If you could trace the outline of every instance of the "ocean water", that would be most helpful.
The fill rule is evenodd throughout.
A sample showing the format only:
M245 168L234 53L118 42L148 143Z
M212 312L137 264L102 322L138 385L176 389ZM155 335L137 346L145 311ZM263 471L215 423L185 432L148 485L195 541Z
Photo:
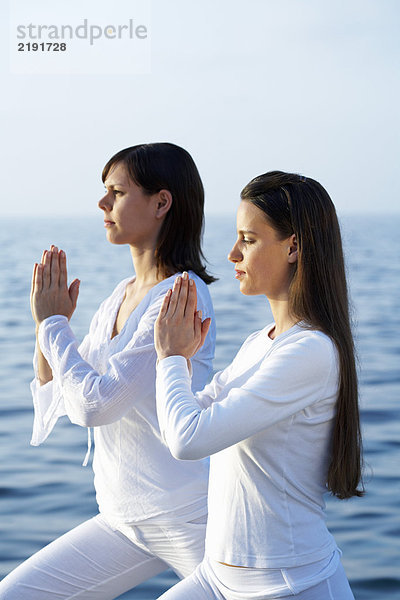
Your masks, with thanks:
M62 419L44 446L35 449L29 445L32 423L32 411L29 384L32 377L33 329L29 306L30 281L33 263L39 260L43 249L53 242L67 251L71 278L79 277L82 282L78 307L71 324L79 340L86 333L90 320L100 301L110 293L118 281L133 272L127 247L115 247L106 243L101 214L96 218L79 220L15 218L8 220L0 235L0 529L0 578L48 542L96 513L91 469L80 467L86 446L86 431ZM389 600L400 599L400 309L400 215L394 216L346 216L341 219L345 246L360 367L362 424L364 437L365 457L366 497L347 501L327 500L328 524L343 552L343 563L357 600ZM231 360L246 336L272 319L265 298L241 296L226 256L234 239L234 218L210 216L207 220L204 244L211 271L220 278L211 288L215 308L218 332L215 370L222 368ZM144 600L156 598L178 579L170 570L122 596L124 600Z

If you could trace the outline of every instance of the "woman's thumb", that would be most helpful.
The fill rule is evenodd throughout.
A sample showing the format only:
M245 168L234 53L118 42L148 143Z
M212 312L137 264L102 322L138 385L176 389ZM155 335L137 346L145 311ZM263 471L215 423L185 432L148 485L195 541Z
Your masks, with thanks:
M81 280L75 279L71 284L69 288L69 295L74 307L76 306L77 301L79 293L80 281Z

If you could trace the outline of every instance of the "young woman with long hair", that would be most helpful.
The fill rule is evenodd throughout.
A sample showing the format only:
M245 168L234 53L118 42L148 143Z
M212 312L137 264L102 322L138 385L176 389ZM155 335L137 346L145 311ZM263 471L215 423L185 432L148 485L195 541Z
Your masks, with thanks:
M99 514L48 545L17 568L0 583L0 597L4 600L48 600L60 598L108 600L116 597L145 580L170 567L181 577L190 574L203 557L207 503L208 461L185 462L174 459L162 440L156 415L154 325L164 296L176 275L188 269L199 290L199 304L206 315L214 316L207 285L214 280L206 271L201 249L204 197L202 182L192 157L180 147L167 143L137 145L118 152L105 166L102 177L106 191L98 206L103 212L108 241L114 244L128 244L135 273L119 283L109 298L102 303L92 321L89 332L79 347L68 322L77 304L79 280L67 286L66 253L53 246L34 267L31 303L37 334L35 365L36 377L32 384L35 414L32 444L37 445L44 441L61 415L66 414L72 422L94 430L95 447L93 465ZM194 357L192 387L194 391L202 389L211 373L216 334L213 330L207 342Z
M205 559L193 574L163 595L163 600L200 600L214 598L229 600L296 598L303 600L348 600L353 596L340 562L340 553L325 524L324 493L329 492L341 499L362 495L361 478L361 448L356 369L340 230L334 206L326 190L316 180L275 170L255 178L243 190L237 216L237 240L229 254L243 295L266 295L275 321L248 338L231 364L215 376L202 392L192 394L187 362L207 338L210 318L203 319L196 303L196 286L186 273L178 279L165 298L155 327L156 347L159 359L157 381L157 408L161 431L174 456L184 460L197 460L210 455L209 511Z

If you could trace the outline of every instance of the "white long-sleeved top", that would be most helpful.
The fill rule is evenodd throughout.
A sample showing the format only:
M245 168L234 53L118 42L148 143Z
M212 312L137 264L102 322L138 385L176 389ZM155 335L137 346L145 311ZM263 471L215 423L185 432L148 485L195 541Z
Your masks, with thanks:
M123 280L100 306L91 323L89 332L79 347L66 317L56 315L44 320L39 327L39 345L53 372L53 380L40 387L37 375L37 360L34 360L36 376L31 385L35 411L32 444L37 446L46 439L60 416L67 415L72 423L94 428L95 449L93 462L96 496L100 511L111 524L126 523L138 523L152 519L160 523L171 523L197 517L205 513L207 504L208 460L203 460L192 463L175 460L162 440L156 414L155 388L156 368L156 354L154 346L154 326L164 295L174 282L175 275L154 286L130 315L119 335L111 338L116 317L130 279ZM206 284L192 272L189 273L197 285L198 305L204 316L212 317L212 328L203 347L192 360L193 375L193 390L200 390L210 378L215 345L215 323L211 299Z
M335 550L336 545L326 526L324 514L327 472L330 454L331 434L338 389L338 358L333 342L323 333L304 328L299 323L273 340L268 335L272 325L248 337L233 361L224 371L217 373L203 391L193 395L185 358L178 356L168 357L159 362L157 369L157 411L162 433L174 456L181 459L196 460L210 455L209 512L205 552L213 559L228 564L259 568L278 568L299 566L326 558Z

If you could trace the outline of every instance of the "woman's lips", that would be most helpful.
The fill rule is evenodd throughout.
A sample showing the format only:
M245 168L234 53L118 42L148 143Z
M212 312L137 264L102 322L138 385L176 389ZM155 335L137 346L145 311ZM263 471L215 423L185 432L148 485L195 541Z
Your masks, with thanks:
M111 221L105 220L104 223L104 227L108 228L109 227L113 226L115 223Z
M235 271L235 277L236 279L240 279L245 273L244 271L236 270Z

